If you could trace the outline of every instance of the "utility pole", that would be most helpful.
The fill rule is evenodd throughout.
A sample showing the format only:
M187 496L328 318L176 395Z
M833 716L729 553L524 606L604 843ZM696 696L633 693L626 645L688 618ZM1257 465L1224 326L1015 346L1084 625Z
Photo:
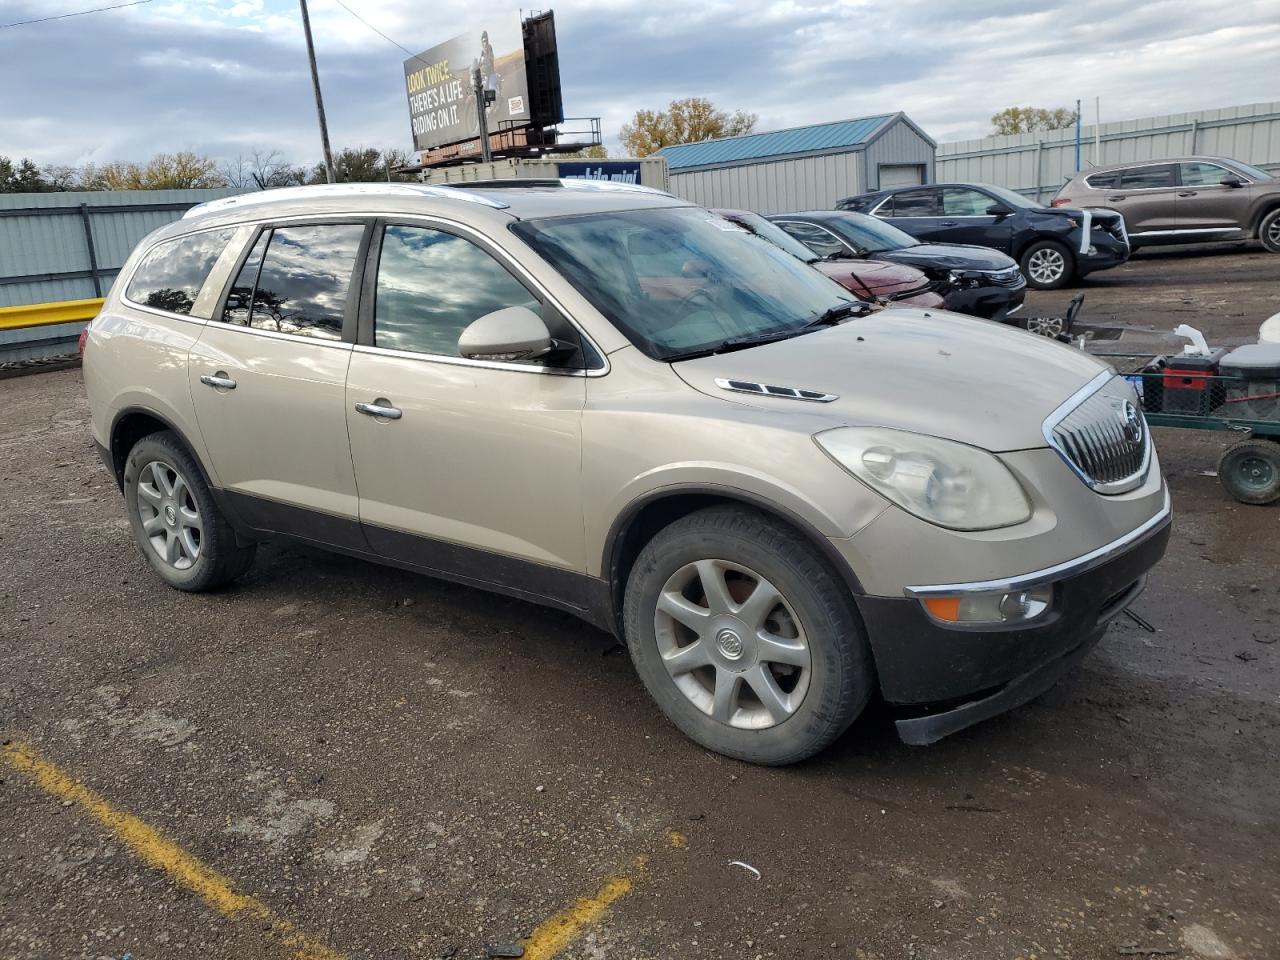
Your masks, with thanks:
M488 91L484 88L484 80L478 65L473 68L473 83L478 119L480 144L482 161L486 163L491 162L491 152L487 122Z
M1075 121L1075 172L1079 174L1081 167L1081 102L1078 98L1076 102Z
M1100 96L1095 96L1095 116L1094 159L1094 166L1100 166L1102 163L1101 148L1101 141L1100 100Z
M307 0L299 0L306 44L318 117L322 146L324 164L327 182L331 184L336 182L336 174L329 139L320 85L307 4Z

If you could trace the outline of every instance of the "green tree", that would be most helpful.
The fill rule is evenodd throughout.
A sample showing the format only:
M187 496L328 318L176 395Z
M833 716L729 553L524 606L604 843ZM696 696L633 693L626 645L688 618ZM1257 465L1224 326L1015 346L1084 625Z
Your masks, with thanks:
M580 150L559 155L558 159L572 160L581 159L607 159L609 155L607 148L600 144L596 144Z
M333 156L337 182L398 182L415 181L416 177L409 174L396 174L395 170L412 162L413 158L405 151L393 148L385 151L370 147L343 148ZM323 184L327 180L323 163L318 163L312 170L307 182L313 184Z
M631 120L620 128L620 139L629 156L644 157L666 146L741 135L753 132L758 119L756 115L740 110L731 115L718 109L707 98L692 97L672 102L666 110L639 110Z
M7 193L32 192L47 192L53 188L43 177L37 165L31 159L24 158L15 164L8 157L0 156L0 192Z
M1072 126L1076 120L1075 111L1064 107L1049 109L1033 107L1023 107L1013 106L1000 111L991 117L994 135L1019 134L1064 129Z

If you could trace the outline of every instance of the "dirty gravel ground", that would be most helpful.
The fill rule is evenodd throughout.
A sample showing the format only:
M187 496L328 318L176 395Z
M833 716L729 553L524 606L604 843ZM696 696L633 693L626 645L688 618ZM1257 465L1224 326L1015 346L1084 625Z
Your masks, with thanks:
M1037 702L924 750L897 743L884 708L872 708L830 752L795 769L756 769L708 754L682 738L651 706L613 640L563 614L388 569L288 546L266 546L245 581L218 595L188 596L160 587L133 548L118 494L91 450L79 370L0 381L0 737L24 742L299 926L351 958L482 957L484 943L515 941L617 871L629 871L633 889L561 955L568 958L907 958L927 960L1157 956L1275 960L1280 949L1280 509L1239 506L1211 478L1223 435L1158 431L1178 510L1172 548L1136 608L1158 627L1152 635L1121 619L1085 664ZM287 957L263 921L225 918L145 864L75 805L64 805L0 763L0 958ZM1132 325L1118 345L1150 342L1184 319L1238 343L1280 307L1280 258L1232 248L1147 255L1087 282L1087 321ZM1032 307L1065 303L1071 293L1033 294Z

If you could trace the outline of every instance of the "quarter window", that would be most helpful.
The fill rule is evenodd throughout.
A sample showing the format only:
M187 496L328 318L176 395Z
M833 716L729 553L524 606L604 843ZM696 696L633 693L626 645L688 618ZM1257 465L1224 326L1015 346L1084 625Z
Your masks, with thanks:
M391 224L385 228L380 252L374 313L374 345L385 348L452 357L459 356L457 345L462 331L479 317L507 307L523 306L542 316L542 306L538 299L490 254L467 239L435 229Z
M1170 164L1138 167L1123 170L1120 185L1122 189L1131 190L1170 187L1174 186L1174 166Z
M278 228L259 237L237 276L223 312L223 320L251 328L327 340L340 340L353 272L365 227L359 224L321 224Z
M851 252L845 243L823 228L814 224L792 221L780 221L779 224L785 231L798 240L820 257L826 257Z
M1085 182L1090 188L1103 190L1119 188L1121 176L1125 171L1117 170L1103 173L1095 174L1085 178Z
M935 217L941 215L939 191L935 190L912 191L895 194L892 199L892 216L912 218L921 217ZM883 207L879 212L883 214L889 214Z
M132 275L125 296L135 303L181 315L190 315L198 295L215 263L235 231L229 229L198 233L159 244L146 255Z
M1218 165L1204 162L1191 162L1180 164L1181 182L1183 186L1205 187L1210 186L1220 186L1223 179L1230 176L1239 176Z

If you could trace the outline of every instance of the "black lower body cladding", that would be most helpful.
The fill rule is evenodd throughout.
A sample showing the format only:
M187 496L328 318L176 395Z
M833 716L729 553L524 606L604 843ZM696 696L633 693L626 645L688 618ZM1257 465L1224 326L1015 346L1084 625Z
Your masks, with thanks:
M944 305L946 310L991 320L1002 321L1023 304L1025 297L1025 286L1011 287L994 284L954 290L944 295Z

